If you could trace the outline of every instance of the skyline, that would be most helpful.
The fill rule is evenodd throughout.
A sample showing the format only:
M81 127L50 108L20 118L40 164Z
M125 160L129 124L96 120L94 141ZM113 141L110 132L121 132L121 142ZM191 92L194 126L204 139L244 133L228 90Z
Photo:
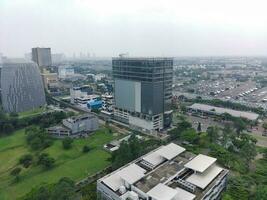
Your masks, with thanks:
M111 1L71 0L61 1L43 0L15 0L11 1L4 0L0 1L0 52L7 56L14 57L23 57L25 53L29 53L32 47L51 47L53 53L63 53L70 57L75 53L78 57L80 52L94 54L98 57L109 57L116 56L121 53L129 52L129 56L172 56L176 57L183 56L263 56L267 55L267 40L265 36L267 32L267 14L263 11L267 3L261 0L243 2L239 0L234 2L228 0L221 2L215 2L208 0L197 2L191 0L187 2L170 0L153 2L149 0L144 2L140 0L132 2L127 2L120 0Z

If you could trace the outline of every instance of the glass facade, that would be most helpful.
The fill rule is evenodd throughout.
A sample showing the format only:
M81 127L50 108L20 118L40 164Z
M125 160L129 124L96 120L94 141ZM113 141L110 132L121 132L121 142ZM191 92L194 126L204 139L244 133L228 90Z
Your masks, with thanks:
M141 102L141 113L145 114L150 116L164 113L171 110L172 87L173 71L173 58L131 58L123 57L121 58L113 58L112 61L113 77L115 81L115 106L120 109L120 105L116 103L116 99L121 98L126 98L125 95L127 92L128 96L133 96L128 94L132 89L125 84L121 85L121 80L133 81L133 84L137 82L141 83L141 96L140 94ZM133 105L129 106L128 110L125 106L122 108L133 112ZM170 118L170 116L166 116L166 119Z

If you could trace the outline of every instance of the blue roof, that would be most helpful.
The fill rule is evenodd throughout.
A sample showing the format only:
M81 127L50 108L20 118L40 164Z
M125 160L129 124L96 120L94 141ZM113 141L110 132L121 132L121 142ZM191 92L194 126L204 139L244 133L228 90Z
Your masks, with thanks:
M102 100L91 100L86 103L89 104L91 106L102 105L103 101L102 103Z

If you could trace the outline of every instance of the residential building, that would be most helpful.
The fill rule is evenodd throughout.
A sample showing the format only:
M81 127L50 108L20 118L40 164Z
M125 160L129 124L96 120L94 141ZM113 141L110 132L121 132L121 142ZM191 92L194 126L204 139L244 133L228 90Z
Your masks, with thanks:
M3 65L1 72L1 91L2 103L4 111L9 112L21 112L26 111L43 106L46 104L44 88L41 77L40 72L37 65L31 61L27 61L23 59L5 59Z
M114 90L115 101L114 118L119 121L129 124L133 128L141 130L150 133L154 133L170 126L172 119L172 111L171 107L172 91L173 67L173 58L141 58L119 57L112 59L112 63L114 83L115 86Z
M171 143L165 146L162 146L155 150L141 157L113 172L105 176L97 181L97 187L98 199L103 200L125 200L129 199L136 200L216 200L220 199L222 191L226 188L228 171L216 164L216 158L210 157L202 154L196 155L187 151L182 147L173 143Z
M98 119L95 115L91 114L83 114L85 115L76 116L66 119L65 118L62 122L62 125L58 125L47 129L47 132L52 135L61 137L68 136L73 136L73 137L84 134L87 134L94 131L98 129L99 125L98 123Z
M70 88L71 103L73 104L78 102L77 101L81 98L85 97L84 99L89 99L87 98L88 96L93 94L93 90L91 86L87 85L85 85L78 87L74 87ZM90 99L91 101L91 98L88 100L86 100L85 105ZM97 97L99 97L98 95Z
M51 73L48 71L44 69L42 74L41 74L44 86L46 90L50 93L54 93L58 92L59 88L59 82L58 78L57 73Z
M103 103L103 107L102 105L103 110L104 110L108 112L113 112L114 106L114 99L113 95L108 94L105 94L101 95L101 97Z
M32 59L39 67L41 69L44 67L51 67L52 63L51 54L51 48L45 48L35 47L37 48L32 48Z

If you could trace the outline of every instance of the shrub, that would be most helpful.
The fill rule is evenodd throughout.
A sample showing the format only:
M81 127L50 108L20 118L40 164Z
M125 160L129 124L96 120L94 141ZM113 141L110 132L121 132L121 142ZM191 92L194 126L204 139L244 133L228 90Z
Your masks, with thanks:
M68 137L66 138L64 138L62 142L63 148L66 149L70 149L72 147L73 139Z

